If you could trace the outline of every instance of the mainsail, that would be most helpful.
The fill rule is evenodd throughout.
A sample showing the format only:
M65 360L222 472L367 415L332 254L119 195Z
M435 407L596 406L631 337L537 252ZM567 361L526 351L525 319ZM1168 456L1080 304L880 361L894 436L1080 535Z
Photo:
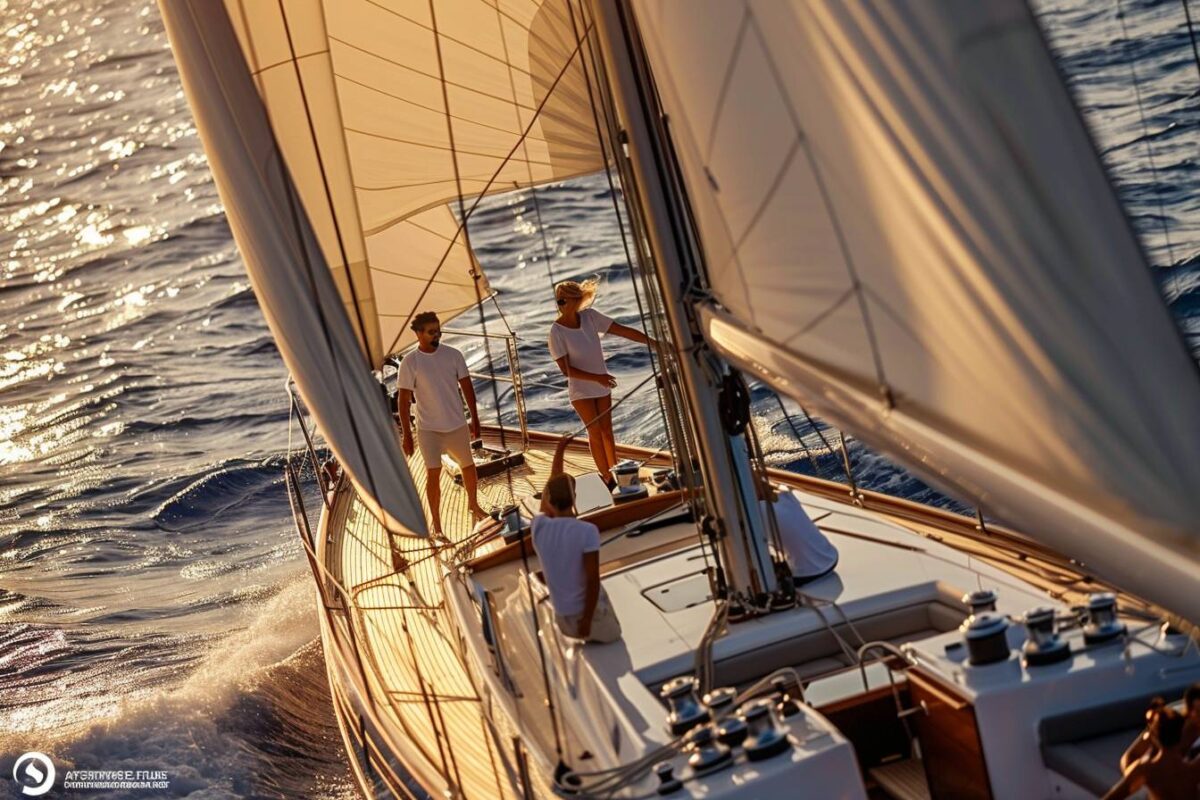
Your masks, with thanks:
M276 2L161 0L162 14L221 196L261 306L282 356L327 441L371 510L394 532L424 532L421 507L398 448L395 431L370 369L413 342L408 322L418 311L435 310L445 321L489 297L491 290L470 249L464 223L478 197L595 171L604 165L594 131L577 28L565 2L530 0L428 0L387 4L370 0L280 0Z
M715 303L706 310L707 337L727 356L929 478L1082 561L1102 576L1195 620L1200 610L1200 380L1150 276L1150 272L1028 8L1019 0L966 3L950 0L895 3L836 0L707 3L704 14L682 0L632 0L695 216Z

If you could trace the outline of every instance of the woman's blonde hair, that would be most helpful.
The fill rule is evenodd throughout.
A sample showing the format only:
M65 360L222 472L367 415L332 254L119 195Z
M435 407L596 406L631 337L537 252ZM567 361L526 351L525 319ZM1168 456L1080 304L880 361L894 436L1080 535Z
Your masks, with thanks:
M556 300L567 298L581 298L583 302L579 305L581 310L590 306L594 299L601 281L598 277L593 277L581 282L569 280L557 283L554 288Z

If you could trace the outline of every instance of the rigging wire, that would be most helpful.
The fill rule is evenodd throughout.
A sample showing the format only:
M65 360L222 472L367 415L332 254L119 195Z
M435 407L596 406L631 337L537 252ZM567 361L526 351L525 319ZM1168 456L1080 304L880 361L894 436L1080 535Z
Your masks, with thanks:
M1129 66L1130 75L1142 130L1142 137L1145 144L1148 163L1154 188L1154 193L1159 211L1159 219L1170 265L1176 264L1167 221L1167 217L1152 146L1148 123L1136 69L1134 55L1131 50L1131 44L1121 0L1115 0L1117 15L1122 32L1123 46Z
M777 392L771 391L782 413L784 418L791 430L795 439L801 447L804 455L811 464L817 477L824 477L824 473L800 432L795 422L786 408L781 396Z
M534 111L529 123L523 129L516 142L504 157L484 186L473 200L470 207L461 216L456 230L424 288L411 308L401 329L387 349L392 350L399 341L407 324L420 306L438 274L445 264L459 235L466 226L469 219L489 192L503 170L529 135L549 100L568 71L571 62L580 50L580 44L577 44L559 73L547 88L545 96ZM447 93L443 85L443 96ZM457 170L457 160L455 166Z
M304 109L309 133L329 211L339 251L346 273L347 284L351 297L368 365L370 368L368 327L363 317L350 262L328 179L323 157L318 143L310 105L304 83L300 73L288 17L283 0L278 0L278 5L288 45L290 60L299 91L302 105ZM285 176L289 174L285 166L284 171ZM244 5L241 10L245 13Z
M686 403L680 392L681 381L678 376L680 353L663 348L660 366L662 378L659 387L660 407L668 432L674 431L674 467L683 484L693 490L688 493L688 501L697 520L703 517L702 481L697 477L696 443L690 438L695 434L687 422ZM600 107L609 134L608 141L612 147L613 161L621 171L622 188L635 186L635 180L627 169L620 169L620 164L629 167L629 159L619 159L617 143L622 135L611 108L612 96L603 94L603 84L599 84L602 97ZM660 342L670 341L670 336L665 327L665 310L652 282L643 274L647 313L639 304L639 313L650 319ZM713 540L702 534L700 541L705 567L716 593L724 583L720 551ZM654 259L647 249L648 235L639 226L640 215L631 212L629 219L640 263L649 264ZM588 36L588 50L594 71L598 75L608 72L603 50L599 48L593 36ZM642 208L636 191L624 193L627 207ZM581 2L580 11L582 23L587 30L595 30L595 22L587 17L587 10ZM635 297L640 303L642 299L634 280ZM623 236L623 244L630 238ZM674 413L667 413L668 405Z
M470 240L469 226L455 141L446 77L434 0L429 0L429 7L446 119L448 138L454 172L457 198L461 222L459 230L463 237L465 247L472 262L472 275L483 338L494 405L500 436L500 447L507 450L507 436L500 405L499 391L490 339L488 335L486 313L483 307L484 300L479 282L482 277ZM510 503L515 502L516 497L513 485L511 468L506 465L505 472Z
M581 58L581 64L598 142L601 147L605 175L627 267L629 272L639 316L644 328L648 327L656 333L655 340L661 343L665 340L656 319L651 318L644 308L638 285L639 281L634 269L634 261L629 246L627 234L617 195L617 191L612 172L612 165L617 159L616 147L611 138L612 125L609 119L607 106L602 104L605 120L611 136L605 137L597 109L596 90L594 94L590 72ZM671 429L668 423L665 400L661 388L657 395L660 413L669 448L674 452L671 440ZM647 342L646 347L652 373L659 386L663 386L656 363L656 354L654 346ZM586 35L587 26L583 26L593 70L599 75L592 38ZM572 29L578 38L579 34L573 0L567 0ZM581 6L580 17L584 13ZM607 156L612 152L612 160Z
M1194 63L1197 69L1198 75L1200 75L1200 45L1197 40L1197 35L1195 30L1190 12L1190 5L1189 0L1181 0L1184 13L1192 51Z

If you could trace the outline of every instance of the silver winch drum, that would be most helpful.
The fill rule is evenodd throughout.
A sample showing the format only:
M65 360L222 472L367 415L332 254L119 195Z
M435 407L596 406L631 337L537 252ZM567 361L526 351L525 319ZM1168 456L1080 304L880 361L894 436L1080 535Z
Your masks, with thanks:
M1027 638L1022 653L1027 667L1043 666L1063 661L1070 657L1070 645L1059 637L1057 630L1055 609L1048 607L1038 607L1027 612L1024 616Z
M620 462L611 468L610 472L617 485L611 492L615 502L619 502L648 496L648 488L641 483L639 475L640 469L640 463L628 459Z
M1007 660L1010 654L1007 638L1008 623L1002 615L990 613L985 613L969 617L959 628L968 649L968 662L973 666L981 666Z

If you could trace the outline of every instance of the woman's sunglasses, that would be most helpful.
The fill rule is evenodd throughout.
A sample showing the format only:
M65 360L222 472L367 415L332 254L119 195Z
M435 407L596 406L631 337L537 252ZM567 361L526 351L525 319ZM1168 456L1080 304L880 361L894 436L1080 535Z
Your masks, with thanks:
M558 306L562 306L566 304L567 300L567 298L559 298L555 301Z

